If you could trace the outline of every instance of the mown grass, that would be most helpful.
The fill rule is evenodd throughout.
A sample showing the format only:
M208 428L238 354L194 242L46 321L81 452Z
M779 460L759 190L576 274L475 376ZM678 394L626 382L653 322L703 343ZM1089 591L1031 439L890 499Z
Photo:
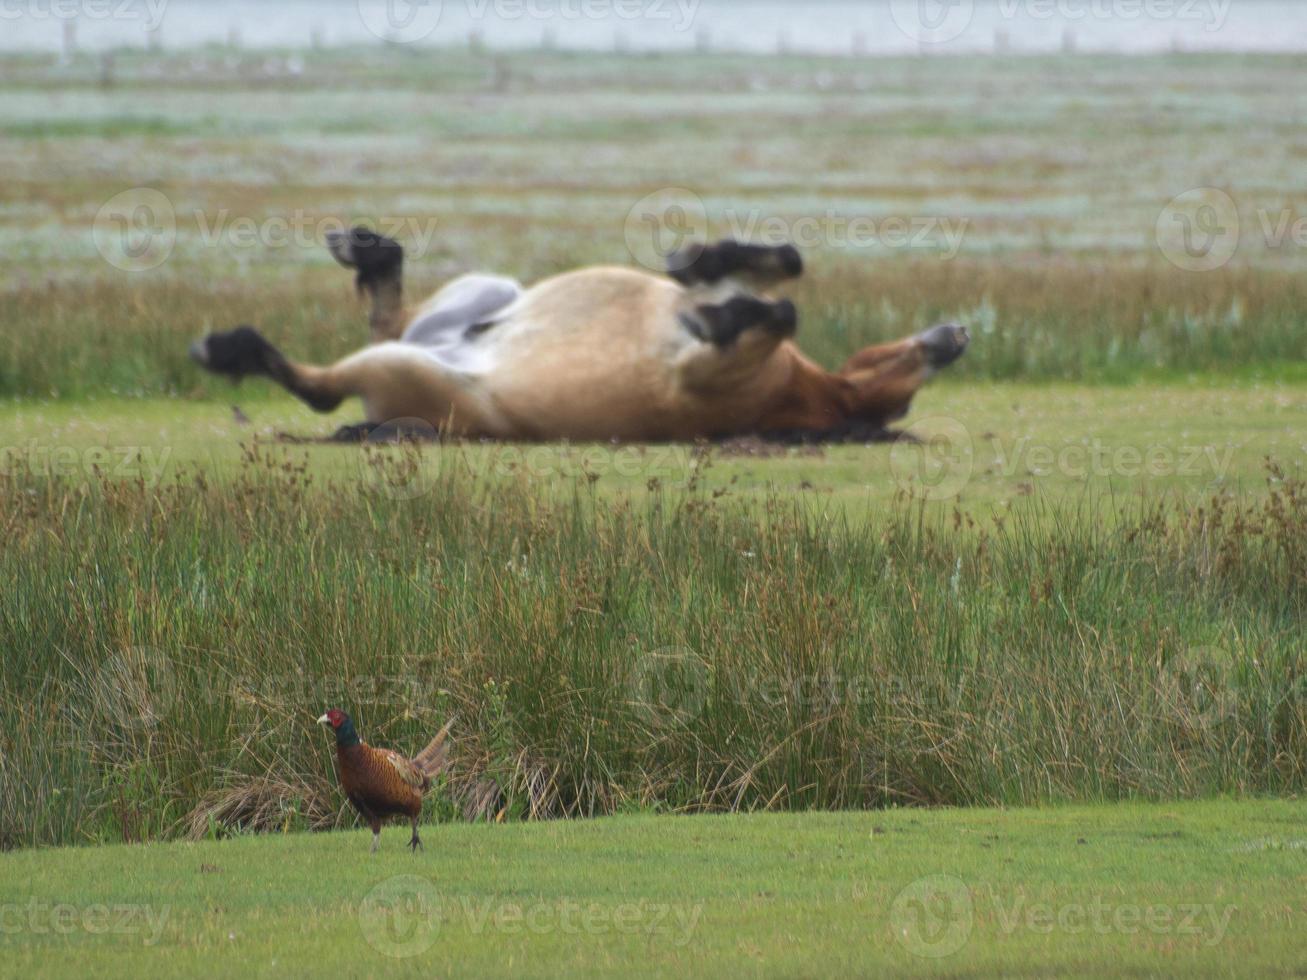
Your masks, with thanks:
M492 826L445 825L425 828L426 852L412 857L391 832L378 855L369 855L366 834L280 835L217 843L31 851L0 856L0 975L29 977L84 975L88 970L145 977L188 975L554 976L691 975L1100 976L1104 975L1293 976L1303 970L1301 879L1307 868L1301 801L1217 803L849 814L755 815L722 820L628 816L604 821Z
M1307 478L1307 390L1293 384L1234 383L1218 378L1171 384L1122 386L941 382L926 387L902 425L919 443L790 447L745 442L708 449L692 445L460 444L427 447L417 472L416 494L428 495L439 466L455 467L492 482L528 478L544 493L569 496L577 486L591 487L602 496L640 496L653 484L673 492L693 479L710 491L760 508L777 494L793 494L811 506L865 521L892 509L898 493L929 494L932 508L948 513L956 506L980 522L1003 517L1011 507L1034 500L1096 508L1103 520L1113 520L1120 505L1139 500L1200 504L1216 493L1250 496L1264 492L1266 459L1282 460L1290 477ZM208 379L194 367L195 399L120 397L15 403L0 410L0 470L17 475L93 480L96 469L115 479L140 477L154 485L198 470L220 482L241 472L244 444L280 437L315 440L360 417L361 407L350 402L333 416L320 416L261 381L236 387ZM366 483L366 456L357 446L308 442L294 449L316 478Z
M1301 626L1307 592L1307 501L1300 483L1272 472L1267 494L1250 503L1219 495L1199 509L1138 506L1108 523L1091 507L1018 508L992 526L907 506L860 524L786 494L739 506L698 485L631 498L543 492L530 478L482 481L447 457L412 500L417 454L372 453L376 479L325 481L290 451L254 445L242 472L220 481L201 473L163 484L8 476L0 496L1 573L12 585L0 607L0 642L10 651L0 696L12 708L5 734L0 834L8 846L228 833L242 826L331 826L352 821L332 788L331 760L312 721L328 702L351 708L367 738L408 747L457 712L458 764L436 802L443 812L516 817L607 814L625 809L732 810L983 804L1301 792L1307 741Z

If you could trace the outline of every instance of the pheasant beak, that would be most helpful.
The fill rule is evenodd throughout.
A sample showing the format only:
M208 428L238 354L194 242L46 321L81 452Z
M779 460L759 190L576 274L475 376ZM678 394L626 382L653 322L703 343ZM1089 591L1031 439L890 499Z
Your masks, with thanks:
M330 726L331 723L328 714L324 714L317 719L317 723L323 725Z

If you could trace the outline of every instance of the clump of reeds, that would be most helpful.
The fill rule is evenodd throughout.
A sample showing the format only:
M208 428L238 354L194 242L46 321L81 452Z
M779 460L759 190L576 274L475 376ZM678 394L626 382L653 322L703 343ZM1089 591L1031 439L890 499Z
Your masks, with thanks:
M986 527L904 503L876 519L835 518L782 495L751 506L697 487L617 500L534 490L525 480L472 478L454 448L398 448L376 465L406 472L404 454L427 453L436 467L430 491L410 500L378 495L374 480L310 480L292 452L259 446L232 480L146 484L2 477L0 642L7 653L0 693L7 710L0 746L0 841L13 845L332 826L352 818L335 793L332 749L314 720L329 705L347 708L374 743L414 751L456 711L454 766L434 796L435 813L453 819L519 819L595 815L638 807L678 811L1032 803L1053 800L1302 792L1307 783L1307 702L1301 629L1306 605L1307 492L1274 468L1265 497L1153 506L1102 521L1100 511L1031 504Z

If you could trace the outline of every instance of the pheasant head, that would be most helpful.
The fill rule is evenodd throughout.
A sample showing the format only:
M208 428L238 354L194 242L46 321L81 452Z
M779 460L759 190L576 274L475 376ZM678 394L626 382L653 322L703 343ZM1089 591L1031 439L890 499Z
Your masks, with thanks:
M352 719L345 713L338 709L331 709L318 719L318 723L328 727L334 731L336 739L336 743L339 748L348 748L360 744L361 740L356 731Z

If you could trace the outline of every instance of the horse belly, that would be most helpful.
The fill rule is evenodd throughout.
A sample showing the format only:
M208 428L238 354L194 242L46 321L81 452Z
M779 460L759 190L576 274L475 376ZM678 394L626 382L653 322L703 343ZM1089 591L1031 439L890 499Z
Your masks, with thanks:
M679 290L673 283L636 273L621 277L617 271L602 270L600 276L563 283L526 297L509 319L493 328L496 368L483 379L497 410L525 438L656 440L684 437L688 404L678 382L678 361L690 346L700 343L681 327L675 311Z

